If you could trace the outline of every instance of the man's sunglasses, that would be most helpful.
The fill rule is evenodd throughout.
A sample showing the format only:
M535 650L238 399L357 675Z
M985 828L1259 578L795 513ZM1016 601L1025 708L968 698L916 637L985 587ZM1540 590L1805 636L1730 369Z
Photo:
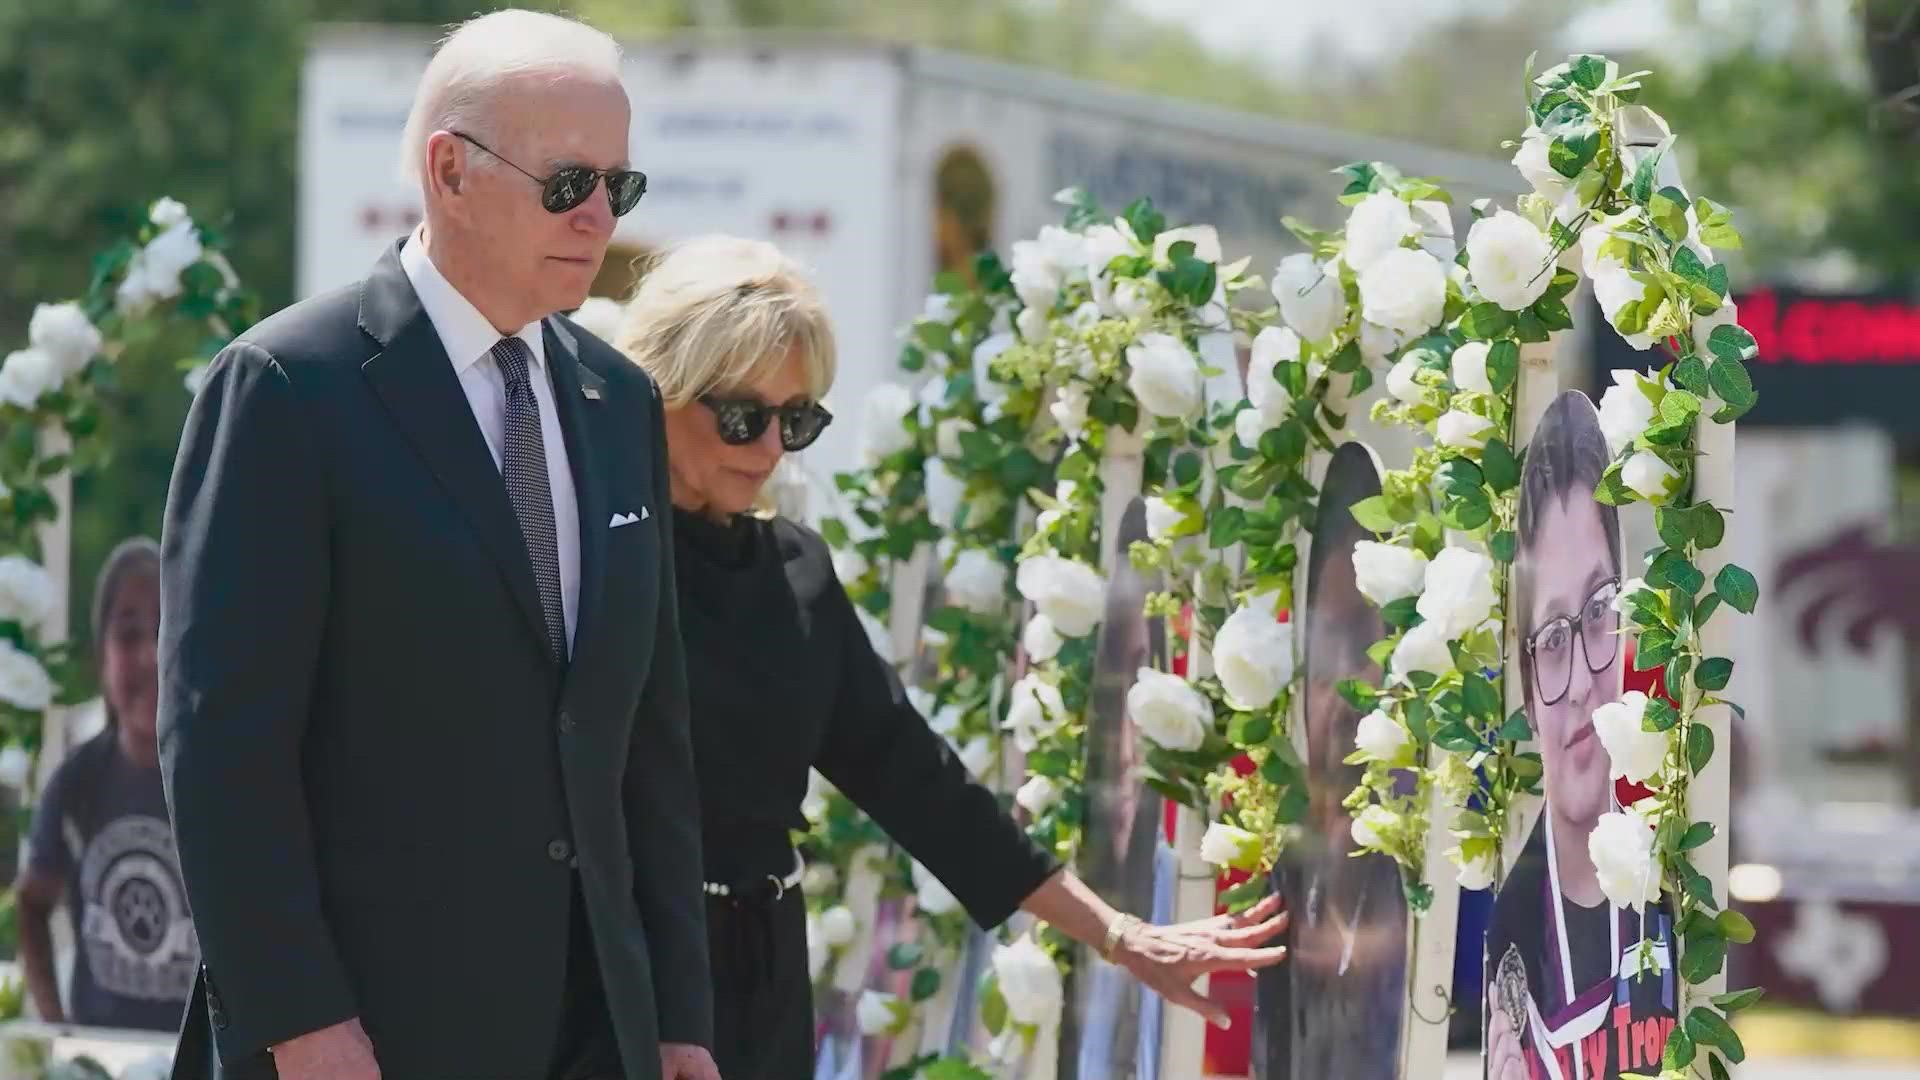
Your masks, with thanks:
M544 178L535 175L463 132L449 132L505 164L542 186L542 207L553 214L565 213L581 206L604 178L609 203L615 217L623 216L632 210L647 190L647 179L644 173L631 170L598 170L584 166L567 166Z
M730 399L709 394L697 399L715 416L720 437L727 445L740 446L751 444L762 436L777 415L779 421L781 446L788 452L800 451L811 445L832 421L832 414L818 403L791 405L770 405L753 399Z

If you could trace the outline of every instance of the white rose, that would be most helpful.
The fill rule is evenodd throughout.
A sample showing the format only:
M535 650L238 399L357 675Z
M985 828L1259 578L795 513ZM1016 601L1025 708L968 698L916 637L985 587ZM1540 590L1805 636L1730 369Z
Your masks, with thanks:
M1407 682L1412 673L1423 672L1437 676L1453 671L1454 663L1443 625L1428 622L1420 624L1406 633L1391 655L1388 667L1395 682Z
M1247 830L1222 822L1211 822L1200 841L1200 856L1206 862L1217 867L1247 870L1257 869L1263 846L1259 836Z
M1150 313L1152 304L1151 298L1136 278L1124 278L1114 281L1101 277L1095 279L1092 285L1092 293L1094 301L1106 316L1121 319L1139 319Z
M603 341L611 343L618 334L624 312L622 306L618 301L605 297L589 297L570 316L572 321Z
M832 785L816 770L809 769L808 786L799 808L804 818L811 824L819 824L825 817L828 807L827 797L833 790Z
M1411 743L1409 732L1401 725L1381 710L1375 710L1360 720L1356 728L1355 747L1366 753L1371 760L1390 764L1397 763Z
M1437 423L1436 438L1440 445L1455 449L1468 450L1483 446L1494 429L1491 421L1480 415L1459 410L1452 410L1442 416Z
M189 213L184 204L170 197L162 197L151 204L149 214L149 222L162 229L167 229L189 220Z
M1350 832L1356 845L1365 850L1383 850L1390 834L1401 827L1401 820L1397 814L1378 804L1370 804L1352 820Z
M1643 160L1654 153L1671 134L1668 124L1658 113L1644 106L1630 105L1617 109L1614 114L1615 144L1619 149L1624 179L1631 181ZM1670 145L1655 169L1653 188L1657 190L1670 186L1684 189L1684 184L1673 149Z
M1145 334L1125 351L1131 372L1127 384L1144 409L1155 416L1170 418L1188 418L1197 410L1202 400L1202 379L1196 358L1182 341L1168 334Z
M1000 331L984 339L975 347L971 358L975 393L983 402L990 403L1004 401L1009 393L1008 386L990 376L990 362L1016 344L1012 332Z
M1633 783L1642 783L1657 774L1665 763L1669 739L1667 733L1644 731L1643 722L1649 702L1647 695L1638 691L1627 692L1619 701L1604 705L1594 711L1592 719L1594 730L1609 755L1612 777L1623 777Z
M1051 309L1063 283L1061 268L1053 262L1045 245L1037 241L1015 241L1011 249L1011 270L1013 287L1028 310L1046 311Z
M1043 1027L1057 1020L1061 1012L1063 1000L1063 982L1058 968L1052 959L1031 937L1023 936L1011 945L996 948L992 960L998 988L1011 1018L1018 1024Z
M812 863L807 866L802 875L801 886L804 893L810 896L820 897L828 895L838 886L839 878L838 873L832 865L825 863Z
M1015 321L1020 340L1029 343L1036 343L1047 340L1049 334L1048 315L1046 309L1038 307L1026 307L1020 312Z
M0 404L11 404L24 409L32 409L44 395L58 388L64 380L65 374L62 363L55 355L39 349L30 348L11 352L0 366Z
M1416 608L1427 624L1437 625L1448 639L1459 639L1492 616L1498 599L1493 580L1494 563L1487 555L1463 547L1447 547L1427 565L1423 592Z
M935 916L950 914L960 908L960 903L951 891L923 865L916 860L912 862L911 872L916 888L916 902L919 910Z
M1628 459L1622 468L1620 476L1625 485L1652 505L1666 504L1678 491L1680 474L1651 450L1641 450Z
M948 597L955 605L979 615L993 615L1004 607L1007 567L986 550L971 548L961 552L945 579L945 586Z
M1271 289L1279 305L1284 322L1303 340L1317 342L1326 339L1345 324L1348 311L1341 281L1315 262L1310 254L1300 253L1283 258L1275 271Z
M1241 444L1250 450L1257 450L1262 436L1273 427L1261 410L1250 405L1235 415L1235 433Z
M851 910L842 904L829 909L822 914L821 919L824 940L832 947L844 947L853 941L857 928L857 922Z
M1468 270L1479 293L1508 311L1520 311L1529 307L1544 294L1554 275L1553 253L1547 236L1526 219L1511 211L1503 209L1474 223L1467 240Z
M965 490L964 481L954 474L943 459L931 456L923 464L924 489L929 519L944 532L953 530Z
M1458 252L1451 209L1447 203L1436 200L1418 200L1409 205L1418 232L1420 248L1447 266L1453 266Z
M964 717L965 710L957 704L949 704L941 707L928 716L928 727L936 733L945 736L951 736L958 728Z
M31 773L32 761L30 755L19 745L10 745L0 752L0 784L16 790L23 789Z
M1297 361L1301 354L1301 342L1292 330L1278 327L1267 327L1252 342L1247 380L1249 400L1260 411L1270 427L1277 426L1286 419L1292 405L1291 393L1276 379L1276 367L1280 362Z
M856 549L851 547L836 550L831 558L837 579L844 585L853 583L864 577L871 568L869 560Z
M1086 240L1082 233L1056 225L1042 226L1038 239L1049 261L1060 270L1063 280L1073 280L1083 273L1088 259Z
M859 998L856 1010L857 1021L863 1035L871 1037L892 1033L905 1017L897 997L893 994L866 989Z
M1423 335L1442 319L1447 293L1447 275L1443 265L1426 252L1407 249L1395 249L1382 255L1360 273L1359 282L1364 316L1367 320L1411 336Z
M1258 710L1270 705L1291 680L1294 672L1294 658L1289 624L1279 622L1270 614L1243 606L1226 620L1214 641L1213 658L1216 672L1226 690L1228 702L1233 708L1244 711Z
M1185 512L1175 507L1160 497L1155 496L1144 499L1144 505L1147 531L1150 539L1157 541L1169 539L1176 535L1187 517Z
M1376 367L1385 362L1387 358L1404 346L1409 336L1395 330L1381 326L1363 319L1358 338L1361 351L1366 362Z
M37 304L30 320L29 339L31 347L48 353L59 362L66 375L76 374L86 367L102 346L102 337L78 303Z
M58 587L50 574L36 563L22 555L0 556L0 621L16 621L29 628L38 627L54 612L58 598Z
M1115 219L1114 223L1094 225L1087 230L1084 237L1084 250L1088 277L1095 282L1106 276L1110 264L1117 258L1134 255L1139 246L1130 226L1124 219Z
M1177 243L1185 241L1194 242L1193 258L1208 263L1218 264L1222 257L1222 249L1217 232L1212 226L1198 225L1161 231L1155 238L1153 260L1156 265L1164 267L1170 265L1170 249Z
M171 299L181 293L180 274L201 259L204 251L196 229L191 222L184 219L166 228L132 258L116 298L122 310L140 309L155 299Z
M1529 126L1512 161L1534 192L1550 202L1558 202L1569 190L1572 182L1553 168L1550 162L1551 139L1536 126Z
M1345 230L1346 241L1344 260L1358 272L1363 273L1389 252L1399 248L1403 240L1418 230L1408 204L1396 195L1385 192L1375 192L1356 204L1350 214Z
M913 435L906 429L905 416L916 411L914 396L907 388L897 383L883 382L872 388L864 401L862 411L862 441L866 457L875 462L913 447Z
M1657 900L1660 892L1660 873L1652 855L1656 831L1642 816L1631 812L1610 812L1600 816L1588 839L1588 850L1602 888L1613 907L1642 909L1645 903Z
M1064 641L1046 614L1035 614L1028 623L1022 635L1022 645L1030 661L1037 664L1053 659L1058 653Z
M937 452L941 457L958 460L965 456L961 437L978 429L969 419L955 417L941 420L936 427L936 438Z
M1036 675L1028 674L1015 683L1010 693L1010 704L1003 728L1014 733L1015 740L1023 752L1031 753L1038 749L1040 742L1064 726L1068 718L1065 705L1058 688L1039 679Z
M1645 332L1630 334L1618 331L1616 319L1622 308L1628 303L1643 300L1645 286L1633 277L1631 272L1617 261L1608 259L1601 261L1597 272L1592 275L1594 295L1608 322L1630 346L1637 350L1645 350L1653 347L1654 339L1651 333Z
M1422 367L1420 359L1425 350L1414 350L1401 358L1389 370L1386 380L1387 391L1391 397L1408 404L1419 404L1426 400L1429 389L1414 378Z
M1612 372L1614 385L1606 390L1599 405L1599 422L1608 444L1610 457L1619 457L1650 425L1657 409L1640 384L1639 376L1631 370L1617 369Z
M1083 384L1076 382L1069 382L1059 388L1049 408L1049 413L1069 439L1078 440L1085 437L1090 401L1089 392Z
M1424 587L1428 558L1417 550L1393 544L1362 540L1355 544L1352 556L1358 591L1377 606L1384 607L1396 601L1419 594Z
M1697 317L1693 320L1692 332L1695 349L1703 359L1712 356L1709 345L1713 331L1721 326L1738 325L1737 305L1729 298L1722 303L1721 307L1711 314Z
M1471 860L1466 859L1461 848L1457 846L1446 851L1447 858L1456 867L1460 889L1472 891L1484 890L1492 885L1494 874L1493 852L1484 851Z
M1038 611L1048 617L1059 634L1068 638L1082 637L1091 632L1104 613L1105 581L1096 570L1084 563L1052 555L1044 555L1028 559L1021 564L1017 573L1016 584L1021 596L1035 604Z
M0 699L28 712L39 712L49 707L55 688L50 676L37 659L14 646L10 641L0 638Z
M984 735L976 735L958 749L957 755L969 774L977 779L983 778L996 759L996 751L990 739Z
M1156 744L1169 750L1188 751L1198 750L1213 727L1212 707L1205 697L1182 677L1142 667L1126 697L1127 712L1137 727Z
M1486 342L1468 342L1457 348L1451 357L1451 371L1454 383L1460 390L1484 394L1492 394L1493 390L1487 370L1487 363L1492 346Z
M813 913L809 912L806 919L806 930L809 976L810 982L817 982L824 970L830 954L830 947L825 938L820 917Z
M926 297L921 318L927 321L950 325L957 314L957 308L952 296L945 293L932 293Z
M1031 777L1015 792L1014 801L1033 818L1037 819L1059 802L1063 794L1060 785L1050 777L1036 775Z

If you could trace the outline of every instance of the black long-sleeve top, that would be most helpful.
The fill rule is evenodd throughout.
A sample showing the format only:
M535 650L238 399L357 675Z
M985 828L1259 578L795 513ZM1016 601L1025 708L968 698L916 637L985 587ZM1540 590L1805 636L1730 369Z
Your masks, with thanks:
M828 547L817 534L788 520L740 516L725 524L676 510L676 566L704 835L704 862L709 879L737 884L791 869L789 830L807 827L799 810L813 766L942 881L983 929L999 925L1059 867L1001 808L910 704L894 667L879 658L834 572Z

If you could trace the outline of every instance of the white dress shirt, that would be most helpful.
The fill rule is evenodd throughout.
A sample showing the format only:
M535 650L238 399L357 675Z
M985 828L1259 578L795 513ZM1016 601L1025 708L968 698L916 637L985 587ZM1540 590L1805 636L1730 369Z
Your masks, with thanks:
M446 278L429 258L418 230L401 249L401 263L449 357L497 469L501 467L505 434L506 380L490 351L503 336ZM559 423L550 371L545 362L542 322L536 320L515 333L531 350L530 382L539 416L553 504L566 635L571 653L577 620L580 571L580 524L575 487L564 436Z

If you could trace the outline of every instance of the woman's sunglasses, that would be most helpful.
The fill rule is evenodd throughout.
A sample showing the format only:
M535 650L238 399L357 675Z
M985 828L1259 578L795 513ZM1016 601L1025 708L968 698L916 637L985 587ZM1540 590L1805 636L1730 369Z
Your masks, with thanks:
M777 415L779 421L781 446L788 452L800 451L811 445L832 421L832 414L818 403L791 405L770 405L753 399L733 399L704 394L697 400L715 416L719 435L724 443L734 446L748 445L760 438Z
M543 208L552 213L565 213L581 206L604 178L609 203L615 217L623 216L632 210L647 190L647 179L644 173L631 170L598 170L583 166L565 166L547 178L537 176L463 132L450 132L541 185Z

